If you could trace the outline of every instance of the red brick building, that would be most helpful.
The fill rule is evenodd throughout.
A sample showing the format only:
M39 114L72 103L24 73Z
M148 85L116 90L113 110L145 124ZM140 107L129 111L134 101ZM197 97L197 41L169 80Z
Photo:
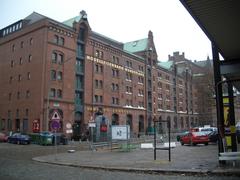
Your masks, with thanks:
M133 134L152 132L153 120L171 120L172 130L177 131L198 125L201 120L199 115L201 107L199 103L199 90L194 80L194 71L203 68L193 63L184 63L172 60L180 54L170 56L168 62L159 62L153 39L153 35L150 30L147 38L126 43L122 43L92 31L88 23L86 12L81 11L80 15L61 23L34 12L26 18L0 30L0 128L4 131L20 131L29 132L51 130L52 115L58 113L61 127L58 131L65 132L67 123L73 125L74 133L79 134L85 131L89 122L94 120L99 111L114 124L129 124Z

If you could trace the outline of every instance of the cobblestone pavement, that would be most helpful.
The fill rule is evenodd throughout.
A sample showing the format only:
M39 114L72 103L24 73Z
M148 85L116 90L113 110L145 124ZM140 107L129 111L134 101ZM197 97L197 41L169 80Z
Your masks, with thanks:
M85 143L79 144L80 143L75 143L65 146L57 146L57 156L55 156L55 147L51 146L27 145L17 145L5 143L0 143L0 179L3 180L56 180L54 179L63 180L73 180L77 179L84 180L96 180L94 179L103 180L110 179L119 180L124 179L139 180L170 179L189 180L193 179L200 180L223 180L236 180L240 178L236 176L226 176L226 174L216 174L212 175L207 173L187 173L178 171L178 173L168 173L170 169L169 166L173 168L176 163L176 154L179 153L181 155L180 151L188 153L193 152L203 152L203 148L210 153L214 153L216 150L216 145L211 145L207 147L201 146L192 147L188 146L178 147L172 151L172 162L168 162L168 151L158 151L157 156L157 161L153 161L153 150L141 150L139 149L128 152L115 151L111 152L105 150L99 151L89 151L89 144ZM36 161L32 161L32 158L41 156L41 160L48 159L48 163L40 163ZM157 166L160 169L164 167L165 166L168 171L158 172L160 171L155 171ZM75 149L76 153L65 153L70 149ZM197 163L192 167L200 167L203 169L208 165L197 166ZM52 162L57 164L49 164L52 158ZM63 160L67 158L67 162ZM210 161L206 161L210 165ZM81 168L85 166L89 168ZM58 164L62 164L63 162L63 166ZM55 162L55 157L57 157ZM213 163L213 168L215 167Z
M207 146L202 145L192 146L180 146L180 145L175 148L171 149L171 162L168 161L168 150L157 150L157 160L153 160L153 149L134 149L128 152L119 150L121 149L111 151L107 150L97 151L77 151L74 153L66 153L58 154L55 156L49 155L51 156L37 157L33 159L37 161L58 164L73 166L86 167L92 167L102 169L120 170L133 171L141 171L143 170L147 172L149 171L156 172L187 173L198 173L205 174L203 173L222 174L231 174L240 175L239 163L236 167L232 167L230 163L223 167L220 167L218 161L218 150L216 144L211 144Z

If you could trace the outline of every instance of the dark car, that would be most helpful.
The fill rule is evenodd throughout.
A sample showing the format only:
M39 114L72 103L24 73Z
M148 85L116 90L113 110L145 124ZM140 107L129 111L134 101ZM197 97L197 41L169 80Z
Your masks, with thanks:
M55 144L55 140L56 140L56 144L60 145L59 144L67 145L68 144L68 140L66 136L64 134L60 133L55 133L57 134L53 133L53 144Z
M30 136L24 134L18 133L14 133L14 134L8 137L8 141L9 143L22 144L30 144L31 140Z
M218 132L217 131L213 131L208 134L209 140L211 142L212 142L216 143L218 140Z

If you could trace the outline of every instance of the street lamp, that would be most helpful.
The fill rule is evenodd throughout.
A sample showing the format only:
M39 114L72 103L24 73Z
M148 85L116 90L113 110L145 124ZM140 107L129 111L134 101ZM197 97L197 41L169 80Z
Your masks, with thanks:
M48 84L47 97L47 102L46 113L45 128L46 132L48 129L48 124L49 112L50 96L51 83L52 77L51 71L53 67L52 64L53 66L53 62L51 61L50 71L50 75L48 80ZM62 65L74 58L75 57L71 57L69 58L68 58L64 61L60 63L62 64L58 64L58 67L56 69L56 79L58 79L57 74L57 69L58 71L60 67L63 67L59 65ZM63 74L62 77L63 79ZM58 63L57 61L56 63Z

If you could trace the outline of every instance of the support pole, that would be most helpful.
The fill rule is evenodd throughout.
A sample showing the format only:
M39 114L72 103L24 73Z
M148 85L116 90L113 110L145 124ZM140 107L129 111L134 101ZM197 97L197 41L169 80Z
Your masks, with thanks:
M233 87L231 82L228 82L228 89L229 105L229 120L231 135L232 152L236 152L237 150L236 136L235 121L234 103Z
M219 153L224 152L223 141L222 143L222 138L224 138L224 122L223 105L222 87L221 81L220 65L219 54L217 48L215 47L213 43L212 44L213 64L214 72L215 90L216 96L217 114L217 118L218 136L219 134L218 143L218 149Z
M154 160L156 160L156 122L154 120Z
M171 130L171 124L169 119L167 123L168 123L168 129L169 143L169 163L171 160L171 136L170 138Z

